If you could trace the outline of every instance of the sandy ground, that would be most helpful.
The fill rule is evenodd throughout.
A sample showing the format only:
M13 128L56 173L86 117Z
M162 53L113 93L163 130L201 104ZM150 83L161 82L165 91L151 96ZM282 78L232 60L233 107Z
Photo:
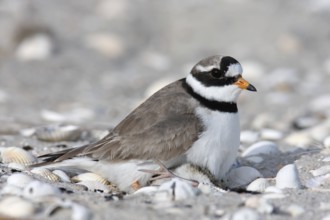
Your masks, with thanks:
M255 140L242 142L240 153L252 144L260 140L273 140L277 145L282 154L268 156L262 163L248 165L255 167L266 177L275 177L278 170L286 164L296 163L302 184L306 186L313 177L310 171L328 164L329 150L323 142L330 135L330 86L330 64L329 39L330 3L321 0L269 1L262 2L237 0L233 1L166 1L92 0L68 1L32 0L28 1L6 0L0 2L0 136L1 146L31 146L33 155L63 149L58 145L74 146L88 142L88 138L73 142L48 143L37 140L35 136L22 136L24 129L61 122L78 125L86 132L110 129L151 93L167 83L184 77L195 63L206 56L217 54L231 55L240 61L244 69L244 76L258 89L258 93L243 93L239 101L242 131L251 131L259 135ZM73 194L63 193L60 197L73 199L92 211L93 219L160 219L180 219L187 218L200 219L235 218L235 214L244 208L249 198L262 198L263 194L256 195L232 192L201 195L182 201L160 205L149 196L127 196L119 201L114 201L102 194L76 190ZM251 207L261 219L330 219L329 179L319 186L285 190L285 198L267 200L274 210L266 213ZM67 209L62 209L47 218L52 219L70 218L71 212ZM290 205L299 206L304 211L298 214L289 210ZM3 167L2 175L11 174L11 170ZM32 218L45 218L41 211ZM0 179L3 187L6 177ZM43 211L47 205L39 204ZM270 136L266 129L273 129ZM247 164L243 157L241 164ZM280 136L273 137L274 132ZM298 137L292 138L295 133Z

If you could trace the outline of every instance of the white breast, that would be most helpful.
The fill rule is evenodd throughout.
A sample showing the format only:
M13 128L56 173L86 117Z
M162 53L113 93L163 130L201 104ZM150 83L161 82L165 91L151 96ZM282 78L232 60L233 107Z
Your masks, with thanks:
M212 111L202 107L196 109L197 114L201 119L204 125L204 132L200 134L199 138L186 153L188 162L204 167L207 167L213 175L219 179L223 178L234 162L236 157L240 141L240 132L239 117L238 113L225 113L216 111Z

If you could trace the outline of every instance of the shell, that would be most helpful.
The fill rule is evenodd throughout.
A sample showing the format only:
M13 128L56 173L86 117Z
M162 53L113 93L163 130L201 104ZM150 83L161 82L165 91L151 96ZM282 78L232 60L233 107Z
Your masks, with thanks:
M110 182L106 179L102 177L97 174L89 172L85 173L83 173L78 175L71 178L72 182L76 182L77 184L77 182L86 181L95 181L100 183L104 185L110 185Z
M174 178L162 184L159 188L154 197L156 201L171 201L182 200L193 197L197 196L200 192L197 188L192 187L189 183L178 178Z
M57 188L47 183L42 182L35 180L27 185L24 189L23 194L26 198L36 198L54 195L58 195L60 194L60 190Z
M49 180L53 182L58 182L62 179L60 177L49 170L45 168L33 168L31 171L31 172L40 176L45 179Z
M256 179L262 177L262 175L259 171L252 167L244 166L243 166L230 170L230 171L227 177L228 178L227 181L226 186L227 184L229 188L237 188L242 187L247 185Z
M64 171L60 170L54 170L51 172L59 177L61 182L71 182L70 178Z
M247 208L243 208L234 213L230 219L233 220L260 220L262 219L260 215L255 211L253 209Z
M1 151L2 162L5 164L14 163L16 163L24 165L29 165L33 164L37 162L37 158L29 152L24 150L24 149L16 147L7 147Z
M17 186L15 187L23 188L33 181L35 180L31 177L25 174L19 173L15 173L8 177L7 182L8 185Z
M5 198L0 202L0 215L2 216L6 216L10 218L13 218L26 219L32 215L33 215L35 211L35 207L34 206L31 202L16 196L13 196Z
M248 185L246 189L249 191L256 192L264 192L267 187L271 185L270 184L269 180L268 180L264 178L259 178L253 181Z
M323 166L317 169L309 171L311 172L313 176L318 176L330 173L330 165L327 165Z
M48 125L50 126L46 126L37 128L35 133L37 138L40 140L45 141L51 142L68 141L73 141L77 140L80 136L81 135L81 131L79 127L72 125Z
M95 181L81 181L76 184L86 186L89 191L105 193L109 193L113 190L112 189L110 186L102 184L102 183Z
M288 188L293 188L298 189L302 188L301 182L299 176L299 174L297 168L295 164L290 164L285 166L279 170L276 176L276 187L281 189Z
M269 141L261 141L252 145L245 150L242 154L243 157L247 157L257 155L263 154L267 155L276 154L280 153L280 152L277 145L273 142Z

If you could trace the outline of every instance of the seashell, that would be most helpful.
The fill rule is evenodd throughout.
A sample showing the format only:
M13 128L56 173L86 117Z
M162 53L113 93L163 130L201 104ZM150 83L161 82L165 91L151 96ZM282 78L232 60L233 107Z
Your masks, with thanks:
M323 144L325 148L330 148L330 136L328 136L324 139Z
M327 166L323 166L315 170L311 170L310 172L311 172L313 176L318 176L323 175L329 173L330 173L330 165L325 165Z
M241 143L252 143L257 141L259 137L259 132L257 132L249 130L245 130L243 131L242 131L240 135L240 139Z
M24 165L30 165L37 162L37 158L29 152L17 147L7 147L1 151L2 163L6 164L11 163L16 163Z
M35 130L37 129L34 128L29 128L25 129L22 129L20 132L21 135L25 137L30 137L35 134Z
M244 159L249 162L254 163L260 163L264 161L263 157L259 156L247 156L249 157L245 157Z
M105 193L110 193L112 189L109 185L105 185L97 181L89 181L83 180L85 181L81 181L76 184L86 186L89 191Z
M70 125L48 125L50 126L46 126L37 128L35 133L37 138L40 140L45 141L51 142L68 141L74 141L78 139L80 137L81 131L78 126Z
M61 178L49 170L45 168L41 168L37 167L39 168L33 168L31 171L31 172L40 176L45 179L49 180L53 182L58 182L62 179Z
M85 173L83 173L78 175L71 178L72 181L78 183L76 182L87 181L95 181L100 183L104 185L110 185L110 182L106 179L97 174L89 172Z
M31 202L27 201L26 200L19 197L13 196L9 197L7 197L0 201L0 214L1 216L5 216L9 218L12 218L27 219L33 215L35 211L35 207L34 206Z
M73 203L72 206L72 212L71 219L74 220L89 220L93 219L93 215L91 211L87 208L86 207L76 203Z
M35 180L31 177L25 174L21 173L15 173L11 175L10 175L7 180L7 184L10 185L15 186L21 188L23 188L33 181Z
M147 187L143 187L134 192L133 194L144 194L151 195L155 194L156 190L157 192L159 187L155 186L145 186Z
M42 182L35 180L30 183L24 188L23 195L27 198L37 198L42 197L55 195L59 195L60 194L60 190L58 188L51 185L47 183Z
M14 170L23 171L27 169L27 167L25 165L14 162L10 163L6 166L9 168Z
M247 185L256 179L262 177L262 175L259 171L252 167L245 166L241 166L243 167L240 167L230 170L228 175L227 178L226 185L230 188L237 188L242 187Z
M270 205L266 199L258 197L249 197L245 202L245 206L251 208L256 209L259 213L266 214L270 214L274 211L274 207L271 204Z
M283 138L283 133L274 129L264 129L262 130L261 130L260 134L260 138L266 140L273 140L271 141L279 140Z
M262 154L267 155L276 154L280 153L280 152L277 145L274 143L270 141L261 141L252 145L245 150L242 154L243 157L247 157L249 156Z
M201 192L196 188L195 188L188 183L178 178L174 178L166 182L161 185L160 186L154 197L156 201L172 201L183 200L197 195Z
M302 207L298 205L294 204L290 204L288 208L287 206L287 209L286 209L289 214L293 217L296 217L301 215L305 213L305 209Z
M264 178L260 178L256 179L249 184L246 189L249 191L256 192L264 192L267 187L270 186L269 180L268 180Z
M70 178L64 171L60 170L54 170L51 172L59 177L61 182L71 182Z
M253 209L247 208L243 208L234 213L230 219L233 220L260 220L262 219L260 215L255 211Z
M306 181L306 187L311 188L315 188L323 185L328 184L330 183L330 175L328 172L328 174L317 176L310 179Z
M279 189L289 188L293 188L298 189L302 188L301 182L299 176L297 168L295 164L288 164L280 169L277 174L276 177L276 187L281 188Z

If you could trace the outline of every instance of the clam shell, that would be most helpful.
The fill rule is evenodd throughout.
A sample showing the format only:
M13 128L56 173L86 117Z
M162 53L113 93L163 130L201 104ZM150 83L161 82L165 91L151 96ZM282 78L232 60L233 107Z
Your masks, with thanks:
M245 186L249 184L256 179L262 177L262 175L259 171L252 167L244 166L243 166L230 170L230 171L227 177L227 183L226 183L229 188L236 188Z
M279 170L276 176L276 187L281 189L288 188L293 188L297 189L302 188L301 182L299 176L297 168L295 164L290 164L285 166Z
M174 178L162 184L159 188L154 197L156 201L171 201L182 200L196 196L201 192L196 188L195 188L185 181L182 180L178 178Z
M58 182L62 179L60 177L49 170L45 168L35 168L31 170L31 172L40 176L44 178L45 179L49 180L53 182Z
M252 156L263 154L267 155L276 154L280 153L280 152L277 145L273 142L269 141L261 141L252 145L245 150L242 154L243 157L247 157Z
M37 138L40 140L45 141L51 142L68 141L74 141L78 139L80 137L81 131L79 127L72 125L48 125L50 126L46 126L38 128L37 128L35 133Z
M0 214L1 216L5 216L11 218L27 219L29 217L34 214L35 210L34 206L31 202L19 197L13 196L5 198L0 202Z
M259 178L253 181L248 185L246 189L249 191L256 192L264 192L267 187L270 186L269 180L268 180L264 178Z
M95 181L100 183L104 185L110 185L110 182L106 179L102 177L97 174L89 172L85 173L83 173L78 175L71 178L72 181L78 183L76 182L87 181Z
M8 147L4 149L1 152L2 163L7 164L12 163L16 163L24 165L29 165L33 164L37 162L37 158L29 152L24 150L24 149L16 147Z
M51 172L59 177L61 182L71 182L70 178L64 171L60 170L54 170Z
M105 193L110 193L112 190L110 186L109 185L105 185L99 182L95 181L88 181L84 180L86 181L81 181L76 184L86 186L89 191Z
M59 195L60 194L60 190L57 188L47 183L42 182L35 180L27 185L24 189L23 194L26 198L37 198L42 197L55 195Z

